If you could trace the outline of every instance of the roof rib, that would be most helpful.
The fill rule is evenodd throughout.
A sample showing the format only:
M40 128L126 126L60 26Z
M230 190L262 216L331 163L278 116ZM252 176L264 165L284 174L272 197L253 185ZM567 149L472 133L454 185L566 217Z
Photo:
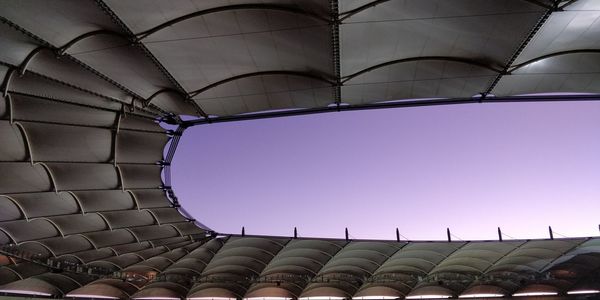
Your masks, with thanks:
M509 69L508 73L510 73L539 61L550 58L564 55L575 54L600 54L600 49L578 49L574 50L562 51L548 54L538 57L529 60L519 64L515 65L514 65Z
M74 57L64 52L63 56L75 62L85 69L91 72L97 76L110 83L126 93L130 95L135 99L142 99L144 98L127 88L126 87L88 65ZM54 51L58 52L59 48L51 44L47 41L38 36L15 23L9 20L2 16L0 16L0 21L8 25L24 35L31 38L40 43L42 47L45 47ZM133 101L129 104L132 108L134 105ZM156 107L157 109L161 110L160 108Z
M374 0L370 2L348 11L340 13L340 17L341 15L340 21L343 21L361 12L378 5L387 2L391 0ZM522 0L539 6L548 9L555 9L555 8L539 0ZM558 8L561 9L573 3L568 3ZM574 2L578 0L574 0L570 2Z
M346 82L365 73L367 73L377 69L392 65L409 62L422 61L433 61L431 60L443 61L458 62L480 67L487 69L500 74L504 71L502 70L486 64L479 61L466 58L457 57L441 56L421 56L417 57L405 58L382 63L364 69L354 73L346 76L342 78L342 83Z
M194 97L206 91L223 84L240 79L257 76L270 75L287 75L303 77L312 79L332 84L336 84L330 80L323 77L307 72L291 71L277 70L272 71L265 71L248 73L230 77L216 82L208 85L204 87L189 93L190 97Z
M338 0L331 0L330 2L332 18L331 32L332 38L332 51L333 69L334 67L333 73L336 79L336 83L334 87L334 101L339 108L341 101L341 73L340 40L340 32L339 5Z
M339 15L342 17L338 20L341 22L351 17L356 14L382 3L386 2L391 0L375 0L373 1L365 4L349 11L343 12Z
M144 44L140 42L141 43L135 43L142 51L152 62L156 67L174 86L178 90L184 95L188 93L185 90L182 86L164 66L152 53ZM128 27L112 10L104 1L100 0L96 0L97 5L101 8L103 12L109 16L112 21L116 24L130 37L135 41L135 35ZM182 100L186 101L191 102L199 114L205 118L208 118L208 116L200 106L195 101L191 101L185 98Z
M508 71L511 67L513 63L519 56L535 36L549 18L552 13L558 8L559 2L558 0L554 0L556 4L552 7L548 7L546 11L538 21L531 30L527 36L521 43L507 62L502 72L497 75L485 91L481 93L483 97L487 97L487 95L491 93L501 79Z
M241 115L217 117L209 119L211 120L197 119L183 122L183 125L187 127L211 123L230 122L260 119L312 114L333 112L340 111L350 111L391 108L430 106L445 105L451 105L475 103L479 103L538 102L575 101L600 101L600 95L596 94L588 94L584 95L556 95L522 96L492 97L487 97L451 98L411 100L380 102L356 105L342 105L338 107L322 107L307 109L300 109L247 114Z
M155 33L178 23L194 18L214 13L239 10L248 10L252 9L257 10L274 10L287 12L307 16L325 22L331 22L328 18L300 9L294 7L271 4L263 3L265 4L242 4L216 7L194 12L180 17L175 18L144 31L136 34L137 40L140 41Z
M120 37L126 40L130 40L128 39L130 38L120 33L109 30L108 30L100 29L102 30L97 30L85 33L73 39L58 49L58 52L62 55L71 47L75 45L77 43L88 38L93 37L99 35L110 35Z

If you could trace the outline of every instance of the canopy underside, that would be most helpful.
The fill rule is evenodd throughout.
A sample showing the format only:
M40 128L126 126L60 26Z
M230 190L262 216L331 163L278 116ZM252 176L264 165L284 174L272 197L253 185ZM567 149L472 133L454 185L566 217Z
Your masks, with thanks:
M538 0L341 0L189 1L102 0L0 1L0 246L0 293L54 297L111 298L213 298L398 297L502 295L546 293L564 295L573 291L600 291L600 239L594 238L515 241L440 242L362 241L216 235L186 214L169 187L168 168L174 153L164 148L178 141L185 127L196 124L258 117L365 108L501 101L559 100L596 100L600 89L600 2L592 0L566 1ZM179 130L165 130L159 122L181 125ZM196 118L184 123L180 115Z

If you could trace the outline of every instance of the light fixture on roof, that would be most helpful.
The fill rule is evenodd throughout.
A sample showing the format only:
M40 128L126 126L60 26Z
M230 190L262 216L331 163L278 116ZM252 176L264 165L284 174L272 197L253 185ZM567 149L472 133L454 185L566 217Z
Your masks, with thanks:
M452 297L449 295L416 295L414 296L408 296L404 298L406 299L446 299Z
M290 300L293 298L287 297L251 297L247 298L244 298L244 300Z
M516 293L512 295L515 297L534 296L550 296L559 294L556 292L525 292L523 293Z
M236 300L236 298L218 297L194 297L190 298L187 298L187 300Z
M360 297L354 297L351 299L356 300L368 300L385 299L396 299L399 297L391 296L362 296Z
M566 293L570 295L585 294L593 294L600 293L600 290L575 290L571 291L569 291Z
M345 299L345 297L333 296L313 296L309 297L303 297L297 299L299 300L338 300Z
M536 60L532 61L528 64L523 65L523 67L542 67L547 65L549 63L544 59L538 59L540 60Z
M492 298L501 297L505 296L503 294L487 293L480 293L478 294L474 294L460 295L459 298Z
M106 299L119 299L119 297L108 296L102 295L81 294L67 294L66 297L77 298L87 298Z
M44 296L48 296L46 297L52 296L51 294L42 292L31 291L23 290L3 289L1 291L0 289L0 293L5 293L14 294L27 295Z

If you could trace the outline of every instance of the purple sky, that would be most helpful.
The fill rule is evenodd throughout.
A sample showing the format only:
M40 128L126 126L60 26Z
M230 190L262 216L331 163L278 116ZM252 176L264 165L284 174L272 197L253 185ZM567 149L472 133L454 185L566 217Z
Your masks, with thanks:
M291 235L295 225L301 236L342 237L347 226L353 238L394 239L396 226L402 235L411 240L435 239L445 240L448 226L457 239L497 239L496 227L500 226L505 234L517 238L547 238L549 224L557 233L568 236L597 236L600 217L600 102L548 103L477 104L332 113L284 118L202 125L187 129L180 143L172 167L173 186L182 204L195 218L220 233L239 233L243 225L247 234Z

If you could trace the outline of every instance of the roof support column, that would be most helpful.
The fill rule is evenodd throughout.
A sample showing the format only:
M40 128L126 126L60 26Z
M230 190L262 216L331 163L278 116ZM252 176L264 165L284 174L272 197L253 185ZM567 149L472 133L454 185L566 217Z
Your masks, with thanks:
M340 55L340 50L339 27L340 25L338 0L330 0L331 17L332 51L333 69L334 67L333 73L335 77L334 95L333 96L336 106L339 109L341 102L341 78Z

